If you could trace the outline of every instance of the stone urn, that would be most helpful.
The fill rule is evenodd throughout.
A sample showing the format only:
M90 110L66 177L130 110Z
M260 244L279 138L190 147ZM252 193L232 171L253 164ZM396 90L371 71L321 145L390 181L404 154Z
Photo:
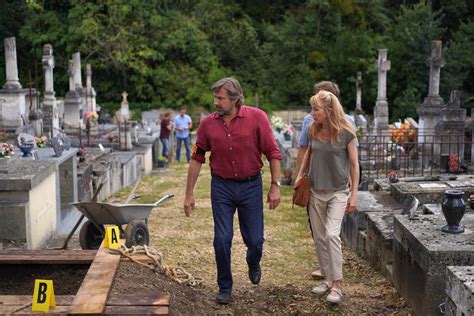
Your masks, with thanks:
M463 200L463 196L464 192L460 190L446 190L444 193L445 196L441 206L443 214L448 224L442 228L442 231L446 233L457 234L464 232L464 228L460 226L460 222L465 213L465 204Z
M23 157L31 157L32 155L32 149L34 148L34 144L23 144L19 146L20 149L23 154Z

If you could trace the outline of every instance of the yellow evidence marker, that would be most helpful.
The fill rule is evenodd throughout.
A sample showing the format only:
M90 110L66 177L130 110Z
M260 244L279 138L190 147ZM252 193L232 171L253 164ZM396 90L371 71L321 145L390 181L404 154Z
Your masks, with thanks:
M46 280L36 279L35 282L33 297L32 306L32 311L41 311L48 312L50 307L55 307L55 300L54 293L53 280Z
M119 228L116 226L109 226L111 227L106 227L106 231L104 241L104 248L115 249L121 248L120 247L120 240L119 235L120 237Z

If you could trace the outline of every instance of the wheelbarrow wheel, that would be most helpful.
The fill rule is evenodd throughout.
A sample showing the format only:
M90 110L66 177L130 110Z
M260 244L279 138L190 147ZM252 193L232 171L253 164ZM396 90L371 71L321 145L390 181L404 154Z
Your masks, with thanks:
M82 249L91 249L89 250L99 249L100 246L104 238L104 234L88 219L83 225L80 231L79 238L80 245ZM98 226L104 229L103 224Z
M126 241L126 246L128 247L140 245L149 245L149 233L147 225L144 221L135 220L128 223L126 227L125 233Z

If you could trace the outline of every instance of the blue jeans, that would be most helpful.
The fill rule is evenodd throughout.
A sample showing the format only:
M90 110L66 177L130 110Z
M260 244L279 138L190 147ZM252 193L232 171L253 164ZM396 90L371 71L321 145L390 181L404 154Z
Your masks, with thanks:
M211 183L211 198L214 222L214 245L217 270L217 280L220 293L231 293L233 283L231 269L231 248L233 236L233 221L236 208L238 213L239 224L243 240L247 247L247 251L246 260L248 265L253 268L259 265L262 255L264 239L263 205L262 186L262 178L247 182L237 182L220 178L213 176Z
M163 149L162 150L162 156L168 158L169 148L169 138L160 138L160 140L162 144Z
M180 161L181 149L181 145L183 141L185 146L186 151L186 155L187 161L188 163L190 160L190 139L189 137L185 138L176 137L177 141L176 157L177 161Z

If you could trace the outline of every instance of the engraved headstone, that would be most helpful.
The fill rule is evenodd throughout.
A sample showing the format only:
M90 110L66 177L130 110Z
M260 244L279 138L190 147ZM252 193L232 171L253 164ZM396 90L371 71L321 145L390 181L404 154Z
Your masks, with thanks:
M376 104L374 110L374 117L375 127L379 130L384 130L388 128L388 123L389 113L388 104L386 96L387 73L390 69L391 65L390 60L387 59L387 49L378 49L378 59L376 63L377 68L378 72L378 80L377 99Z
M62 145L57 137L53 137L52 139L51 137L51 144L54 150L56 156L59 157L62 155L63 149Z

